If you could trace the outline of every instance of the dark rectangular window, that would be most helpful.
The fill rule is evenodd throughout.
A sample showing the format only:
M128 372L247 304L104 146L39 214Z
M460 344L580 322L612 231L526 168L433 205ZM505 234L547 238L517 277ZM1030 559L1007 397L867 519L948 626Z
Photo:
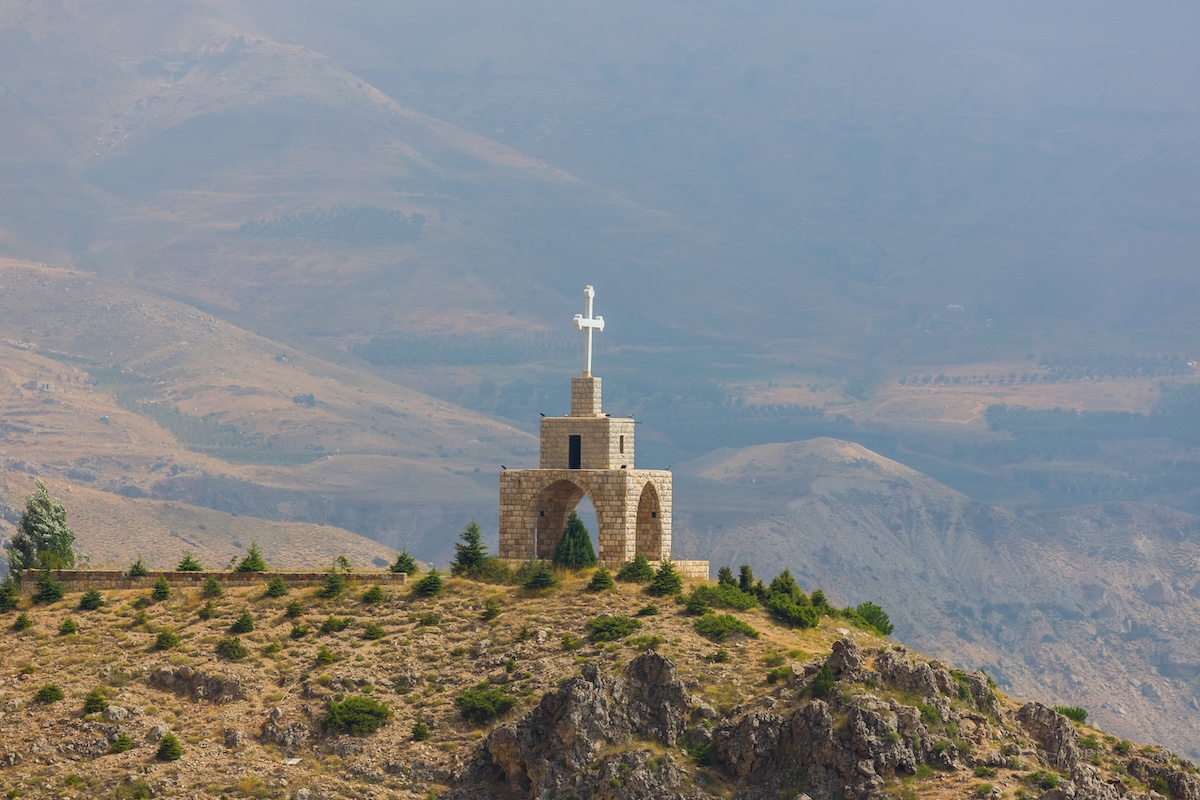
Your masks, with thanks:
M581 469L581 435L569 435L569 469Z
M624 435L619 435L619 453L624 455Z

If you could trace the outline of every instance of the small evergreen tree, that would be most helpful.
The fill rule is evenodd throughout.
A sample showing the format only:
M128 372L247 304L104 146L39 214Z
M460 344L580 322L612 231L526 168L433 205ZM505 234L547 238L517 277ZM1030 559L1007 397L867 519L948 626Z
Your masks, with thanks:
M148 575L148 570L140 554L135 561L130 567L127 573L129 577L142 577Z
M346 580L341 572L332 571L327 574L325 582L322 588L318 593L319 596L325 598L331 598L339 596L346 589Z
M169 599L171 590L168 581L163 577L159 577L154 581L151 597L154 601L164 601Z
M98 590L92 589L84 593L81 597L78 608L82 610L96 610L104 605L104 598Z
M12 629L18 632L27 630L32 627L32 622L28 615L23 612L14 621L12 625Z
M157 633L154 649L159 650L165 650L172 649L178 646L180 642L179 636L172 629L167 629Z
M406 550L402 550L397 556L396 561L390 565L389 570L394 573L404 573L410 575L414 574L418 570L414 559Z
M235 571L244 573L249 572L264 572L268 569L255 540L251 545L246 555L238 564Z
M20 585L11 575L7 579L0 584L0 613L5 613L10 612L16 609L19 603L20 597Z
M674 568L670 560L664 560L655 574L653 579L645 592L655 596L666 596L678 594L682 590L683 582L682 578Z
M180 759L183 755L183 751L177 737L171 733L166 733L160 741L155 758L160 761L175 761Z
M289 590L287 585L281 576L275 574L268 582L265 592L266 596L275 598L285 596Z
M101 689L98 687L92 690L86 697L84 703L83 710L85 714L97 713L102 712L108 708L108 702L106 697Z
M738 583L734 577L731 569L728 565L720 567L718 574L718 585L722 586L737 587Z
M623 582L629 582L646 583L654 578L655 572L644 555L638 553L633 560L624 564L616 575L616 579Z
M200 619L207 621L213 618L217 615L218 611L211 599L197 612Z
M553 558L554 565L570 569L580 569L595 566L598 561L587 530L582 521L573 509L569 515L563 533L556 546Z
M236 619L230 629L231 633L248 633L254 630L255 626L255 621L253 616L248 609L244 609L240 616Z
M451 574L456 576L461 575L473 576L481 569L487 556L486 549L481 540L481 531L473 518L460 535L461 543L455 545L456 554L451 566Z
M300 602L295 600L288 603L285 610L285 616L289 618L297 618L302 616L305 612L305 606Z
M413 589L413 594L420 596L436 596L441 594L444 588L442 578L436 568L432 568L427 574L414 584Z
M599 566L594 573L588 585L588 589L594 591L601 591L610 589L615 585L612 576L604 566Z
M201 563L196 559L191 551L187 551L177 567L177 571L192 572L199 572L204 570Z
M67 635L77 633L78 629L77 623L72 618L66 618L60 625L59 631L60 635Z
M63 584L53 578L49 570L44 570L35 581L36 590L34 594L34 603L53 603L62 599L65 592Z
M362 597L362 601L369 605L376 605L383 602L386 598L385 593L380 585L376 584L363 593Z
M738 588L742 591L748 593L753 593L755 588L755 582L752 570L749 565L744 564L739 567Z
M548 589L556 586L558 582L558 578L545 561L538 561L524 582L523 587L530 590L539 590Z

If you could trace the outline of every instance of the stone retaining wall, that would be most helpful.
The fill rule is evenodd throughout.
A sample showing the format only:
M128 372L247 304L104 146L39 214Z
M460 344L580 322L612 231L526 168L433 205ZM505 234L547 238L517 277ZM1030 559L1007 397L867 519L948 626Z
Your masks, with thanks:
M323 585L329 572L267 572L263 573L220 571L187 572L173 571L149 571L146 576L132 577L123 571L83 570L54 570L49 573L63 585L66 592L77 592L91 590L151 589L157 578L165 578L172 588L200 588L208 577L215 577L226 587L264 585L272 578L278 576L289 586L304 586ZM408 576L404 573L357 571L345 575L351 582L387 584L405 584ZM21 592L30 594L36 590L35 583L41 572L27 571L22 575Z

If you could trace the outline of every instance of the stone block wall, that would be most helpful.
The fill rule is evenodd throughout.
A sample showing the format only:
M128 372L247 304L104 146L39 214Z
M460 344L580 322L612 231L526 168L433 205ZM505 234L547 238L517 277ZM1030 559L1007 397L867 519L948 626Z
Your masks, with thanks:
M540 432L540 458L539 465L541 469L569 469L569 438L573 435L581 436L581 469L590 470L634 469L634 421L630 418L590 417L542 417Z
M214 577L226 587L264 585L277 575L290 587L323 585L329 572L282 572L248 573L217 571L193 572L165 571L149 571L146 576L132 577L120 570L54 570L49 574L64 585L66 592L80 592L92 589L100 590L151 589L158 578L165 578L172 588L200 589L208 577ZM346 575L350 583L393 585L406 583L407 575L403 573L364 571ZM26 571L22 576L21 589L23 593L34 593L40 572Z
M571 389L571 408L570 415L574 417L597 417L602 416L602 383L600 378L590 377L572 378Z

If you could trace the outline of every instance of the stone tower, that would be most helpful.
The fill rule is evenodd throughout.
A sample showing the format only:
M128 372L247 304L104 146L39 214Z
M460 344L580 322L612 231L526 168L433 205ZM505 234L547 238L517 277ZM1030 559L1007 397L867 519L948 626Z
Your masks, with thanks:
M564 417L543 417L540 426L540 468L504 470L500 476L500 528L499 557L510 560L551 559L568 517L585 495L590 498L598 519L599 561L609 567L618 567L640 553L653 563L671 557L672 476L668 470L636 470L634 462L635 425L633 418L612 418L602 412L601 379L591 374L592 334L605 328L603 317L592 315L594 288L589 285L584 290L586 314L575 314L574 325L585 335L584 374L571 380L570 414ZM674 562L679 571L691 577L707 577L708 562Z

